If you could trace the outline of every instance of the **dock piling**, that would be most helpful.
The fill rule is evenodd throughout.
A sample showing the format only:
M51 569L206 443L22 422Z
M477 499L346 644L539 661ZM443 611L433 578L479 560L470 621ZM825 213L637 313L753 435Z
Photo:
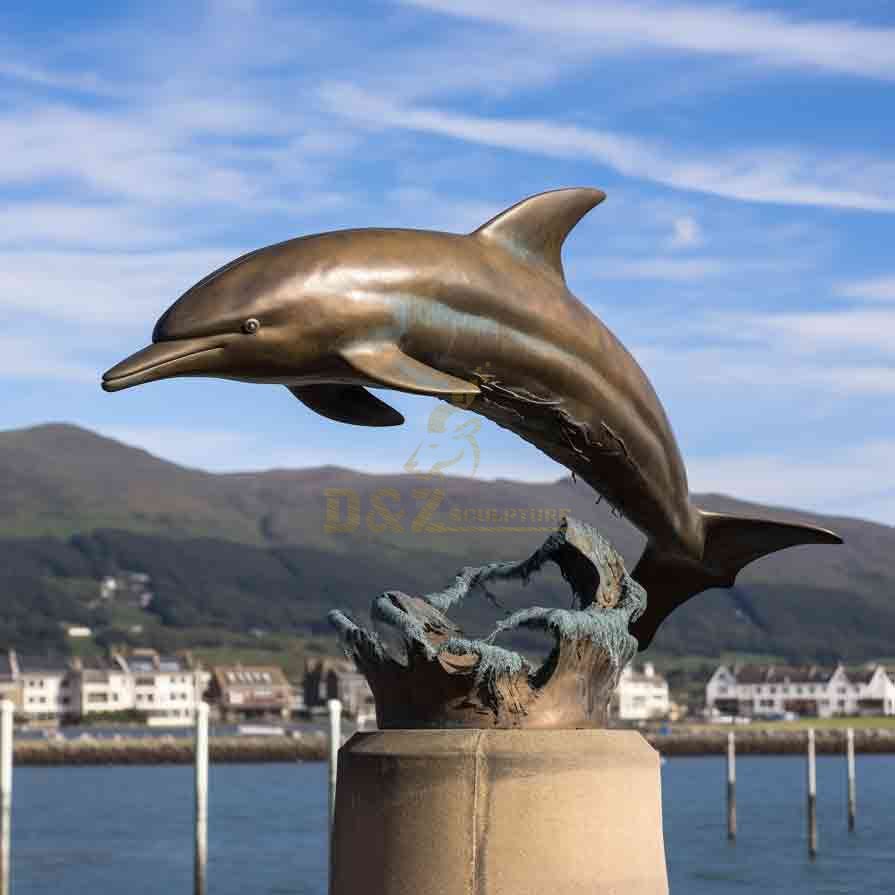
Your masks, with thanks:
M848 798L848 828L849 832L854 832L856 825L856 786L855 763L854 738L854 728L848 728L846 732L847 760Z
M337 699L330 699L327 704L329 715L330 728L329 739L329 818L330 832L333 827L335 810L338 763L338 752L341 745L341 724L342 702Z
M729 732L727 740L727 838L731 841L735 841L737 833L736 788L736 749L734 732Z
M816 764L815 731L811 728L808 732L807 775L807 790L808 840L809 855L813 860L817 854L817 826L816 803Z
M13 746L14 728L13 721L14 707L12 701L4 700L0 704L0 815L0 877L0 895L10 895L10 857L12 790Z
M196 710L195 747L195 851L194 874L194 895L205 895L207 882L208 791L209 739L209 705L201 701Z

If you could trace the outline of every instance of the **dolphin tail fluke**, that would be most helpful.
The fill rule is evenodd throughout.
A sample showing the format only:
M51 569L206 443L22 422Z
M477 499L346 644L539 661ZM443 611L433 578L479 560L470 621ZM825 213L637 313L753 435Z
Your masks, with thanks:
M841 538L833 532L813 526L700 511L705 534L703 558L701 563L676 555L661 552L652 545L648 546L633 573L633 578L644 587L647 593L647 607L644 613L631 627L631 632L638 640L640 651L649 646L658 627L673 610L696 594L714 587L732 587L740 570L758 558L792 546L807 544L841 544Z

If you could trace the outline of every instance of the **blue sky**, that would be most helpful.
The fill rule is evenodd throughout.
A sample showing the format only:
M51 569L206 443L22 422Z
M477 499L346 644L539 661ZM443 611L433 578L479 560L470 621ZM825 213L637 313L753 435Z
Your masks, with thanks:
M149 341L153 322L180 293L215 267L246 250L301 234L352 226L405 226L467 231L527 194L562 186L600 186L609 198L577 227L565 247L569 285L628 345L652 379L679 438L694 489L895 523L895 417L895 6L876 2L830 3L614 3L514 0L423 0L284 4L235 0L192 4L60 3L6 4L0 14L0 292L5 322L0 334L4 429L61 419L87 426L186 465L228 470L336 463L367 470L400 470L417 446L429 443L430 399L388 396L408 417L402 430L346 428L314 416L283 389L204 380L174 380L110 396L99 391L100 372ZM481 451L477 475L551 479L563 472L536 450L485 421L477 436Z

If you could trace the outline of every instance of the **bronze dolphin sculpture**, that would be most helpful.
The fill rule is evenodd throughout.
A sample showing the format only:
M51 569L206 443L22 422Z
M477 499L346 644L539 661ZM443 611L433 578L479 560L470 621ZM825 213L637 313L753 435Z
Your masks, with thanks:
M403 416L366 390L366 385L469 402L469 407L521 436L587 482L648 536L648 545L633 574L648 592L648 610L631 629L643 650L660 624L676 606L707 588L732 586L738 572L752 560L792 545L842 542L836 534L816 527L711 513L691 504L684 465L665 412L644 372L616 337L566 287L560 251L571 228L606 195L592 188L549 191L523 200L468 235L400 229L343 230L294 239L251 252L217 270L187 291L157 322L151 345L110 369L102 379L107 392L178 376L213 376L250 382L282 384L314 411L341 422L377 426L401 424Z

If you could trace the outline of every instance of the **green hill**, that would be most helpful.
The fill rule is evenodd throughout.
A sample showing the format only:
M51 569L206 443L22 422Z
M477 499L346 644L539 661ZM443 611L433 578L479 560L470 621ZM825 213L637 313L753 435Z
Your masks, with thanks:
M562 511L597 525L633 565L644 543L641 535L609 511L586 485L566 479L547 484L399 475L366 475L335 467L223 475L193 471L71 425L49 425L0 433L0 643L30 649L64 645L59 621L91 624L109 639L130 637L125 619L106 606L92 608L100 577L120 569L150 573L156 595L142 635L167 643L219 642L223 631L244 638L249 631L307 635L325 630L324 613L334 605L364 612L374 596L387 588L418 592L442 587L462 565L523 557L540 544ZM693 499L706 509L811 521L838 531L847 543L841 547L801 547L758 561L743 574L736 590L704 593L672 615L655 640L656 651L713 655L726 650L783 655L796 659L862 659L895 654L895 529L865 521L825 517L745 503L717 495L697 495ZM505 604L566 602L569 596L556 580L540 579L523 593L506 592ZM464 621L476 628L486 628L493 611L471 606Z

